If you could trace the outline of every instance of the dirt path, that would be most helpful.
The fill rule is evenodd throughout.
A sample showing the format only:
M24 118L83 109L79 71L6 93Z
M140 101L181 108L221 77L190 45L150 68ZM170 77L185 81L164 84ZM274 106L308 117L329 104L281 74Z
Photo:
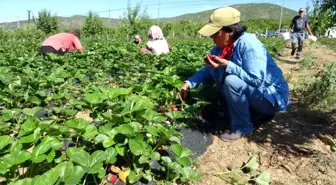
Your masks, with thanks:
M212 145L207 149L206 153L197 160L198 170L202 175L202 180L194 183L198 185L221 185L230 184L229 182L213 175L215 173L228 171L227 167L241 167L243 163L247 161L252 153L258 156L258 160L260 165L259 169L268 171L271 176L271 184L276 185L336 185L336 153L332 152L329 145L327 145L320 139L322 135L329 135L336 138L336 124L330 113L321 112L317 110L313 111L297 103L298 101L293 96L292 101L292 106L285 112L278 114L275 119L258 130L251 136L231 143L223 142L216 136ZM286 61L278 62L290 84L291 90L298 83L304 79L311 78L319 72L329 62L336 62L334 52L323 47L319 46L311 46L304 49L303 55L309 57L317 62L306 69L302 70L302 64L299 62L311 62L306 60L298 61L290 57L282 57ZM236 175L246 183L251 175L240 173ZM287 48L285 53L290 53Z

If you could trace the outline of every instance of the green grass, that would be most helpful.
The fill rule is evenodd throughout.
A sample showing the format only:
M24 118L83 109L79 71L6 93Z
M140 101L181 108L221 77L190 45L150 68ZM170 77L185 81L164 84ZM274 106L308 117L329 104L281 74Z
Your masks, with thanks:
M316 62L312 57L310 54L308 54L304 56L304 58L301 63L300 62L301 67L309 69L315 65L316 63Z
M318 40L321 44L331 47L331 49L336 50L336 38L319 38Z

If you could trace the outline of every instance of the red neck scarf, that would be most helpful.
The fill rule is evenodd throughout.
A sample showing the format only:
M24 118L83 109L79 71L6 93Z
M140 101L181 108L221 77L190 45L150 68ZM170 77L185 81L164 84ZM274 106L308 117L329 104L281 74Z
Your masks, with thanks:
M228 60L230 60L233 50L234 45L233 43L231 44L226 46L222 51L221 59L222 58Z

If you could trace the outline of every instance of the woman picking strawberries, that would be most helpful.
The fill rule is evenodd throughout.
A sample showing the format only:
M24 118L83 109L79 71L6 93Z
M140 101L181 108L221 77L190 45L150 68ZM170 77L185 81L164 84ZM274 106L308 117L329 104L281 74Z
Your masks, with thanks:
M254 125L259 125L266 120L272 119L276 112L286 110L289 103L289 92L288 85L283 76L281 69L277 66L272 57L261 42L251 34L245 33L246 27L240 23L240 12L234 8L228 7L215 10L210 17L210 22L201 29L199 33L204 36L209 36L214 40L215 44L210 54L204 58L206 66L186 81L180 90L180 96L183 100L187 95L187 91L212 78L215 82L217 90L221 96L221 102L225 102L225 106L228 110L224 110L229 118L230 122L231 130L221 134L220 138L225 141L230 141L239 139L252 133L254 129Z

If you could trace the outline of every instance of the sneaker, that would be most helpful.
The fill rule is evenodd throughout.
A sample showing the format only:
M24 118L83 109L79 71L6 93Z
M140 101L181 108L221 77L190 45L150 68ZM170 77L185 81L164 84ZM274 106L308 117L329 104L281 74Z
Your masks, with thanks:
M275 114L270 114L272 115L264 115L260 121L253 122L254 128L257 129L258 129L263 125L267 123L272 121L275 117Z
M244 136L240 133L236 133L227 131L225 132L224 133L220 135L220 139L227 142L234 141L242 138Z
M299 60L301 56L301 54L299 52L296 54L296 56Z
M295 52L295 50L292 50L291 55L292 56L294 56Z

